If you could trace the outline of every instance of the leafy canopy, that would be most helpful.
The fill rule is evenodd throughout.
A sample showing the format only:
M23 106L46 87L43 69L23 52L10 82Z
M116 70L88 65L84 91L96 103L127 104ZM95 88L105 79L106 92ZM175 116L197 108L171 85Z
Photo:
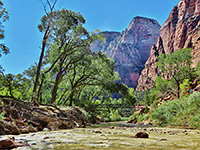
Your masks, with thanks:
M3 40L5 38L4 29L3 23L8 19L8 12L3 6L3 2L0 0L0 40ZM5 45L6 44L0 43L0 56L1 58L2 54L8 54L9 52L8 46L7 48Z

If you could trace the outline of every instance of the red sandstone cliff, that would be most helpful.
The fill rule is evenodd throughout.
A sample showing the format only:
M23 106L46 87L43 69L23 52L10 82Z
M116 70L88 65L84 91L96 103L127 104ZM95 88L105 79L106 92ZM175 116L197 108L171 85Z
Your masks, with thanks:
M127 29L124 31L109 44L108 48L104 51L107 55L115 60L115 70L118 71L121 78L122 83L124 83L130 87L136 87L137 85L137 81L139 78L141 72L144 67L146 61L150 55L150 52L152 44L155 44L157 39L159 35L160 27L161 27L157 21L156 20L142 17L135 17L131 22Z
M99 41L95 41L95 42L91 44L91 49L96 52L101 51L102 51L115 60L115 70L118 71L121 78L121 82L124 83L130 87L136 87L141 72L145 65L146 60L149 58L152 44L155 44L159 35L160 27L161 27L157 21L156 20L143 17L135 17L131 22L128 27L122 33L116 32L103 32L107 40L103 45Z
M171 52L180 50L182 48L193 48L192 54L193 56L193 65L196 66L200 61L200 0L180 0L179 4L173 8L167 20L162 26L160 32L160 36L158 39L157 44L152 46L151 52L150 56L145 64L145 68L142 72L138 82L137 90L141 90L152 87L152 81L154 81L157 76L156 74L157 72L156 60L157 56L155 54L155 49L157 49L160 55L162 53L170 54Z

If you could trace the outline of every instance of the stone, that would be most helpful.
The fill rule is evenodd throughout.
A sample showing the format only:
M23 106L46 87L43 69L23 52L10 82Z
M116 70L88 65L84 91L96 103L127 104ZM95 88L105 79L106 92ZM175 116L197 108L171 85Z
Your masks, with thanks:
M13 147L16 148L20 147L31 146L27 143L14 143Z
M102 132L98 130L94 131L93 132L97 134L102 134Z
M162 26L160 30L160 34L156 45L152 46L151 53L150 51L150 56L146 62L145 67L142 71L140 76L138 82L137 90L144 90L152 87L155 80L159 71L156 64L157 60L157 58L160 54L164 53L168 55L174 51L177 51L183 48L193 48L192 52L193 58L193 62L192 66L195 67L200 63L200 8L200 1L198 0L180 0L180 2L174 7L165 23ZM155 51L157 51L159 55L155 55Z
M43 131L47 132L50 131L48 128L44 128Z
M30 133L29 132L29 131L28 127L22 127L20 130L22 134Z
M139 132L133 137L136 138L149 138L149 135L145 132Z
M37 129L36 128L32 126L28 126L29 133L30 132L37 132Z
M167 141L167 139L160 139L158 140L159 142L163 141Z
M83 111L84 110L79 109L81 108L73 107L67 107L66 110L63 110L63 113L67 116L69 125L74 128L74 127L78 127L81 128L86 126L87 120L85 115Z
M0 138L0 149L8 149L12 148L12 147L14 144L14 138L6 137L2 137L4 138Z

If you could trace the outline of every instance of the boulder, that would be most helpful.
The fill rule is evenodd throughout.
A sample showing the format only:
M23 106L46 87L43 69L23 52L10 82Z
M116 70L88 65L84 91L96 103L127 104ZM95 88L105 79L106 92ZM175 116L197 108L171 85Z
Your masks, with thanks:
M21 133L24 134L29 133L29 131L28 127L22 127L20 130Z
M0 139L0 149L9 149L21 147L27 146L31 146L29 144L25 143L18 143L14 142L15 138L13 136L12 138L8 137L3 137L1 138Z
M43 128L47 128L51 130L65 129L69 129L72 128L71 123L70 125L70 121L63 122L63 121L58 118L45 116L40 116L39 119L40 122L43 127Z
M71 124L75 124L72 126L77 127L85 127L85 126L87 122L86 116L85 115L81 109L76 107L67 107L67 109L63 110L63 112L67 117L69 121L70 119Z
M145 132L139 132L133 137L136 138L149 138L149 135Z
M0 149L9 149L13 147L14 145L14 138L6 137L4 137L0 139Z
M28 126L27 129L28 127L29 132L37 132L37 129L36 128L32 126Z

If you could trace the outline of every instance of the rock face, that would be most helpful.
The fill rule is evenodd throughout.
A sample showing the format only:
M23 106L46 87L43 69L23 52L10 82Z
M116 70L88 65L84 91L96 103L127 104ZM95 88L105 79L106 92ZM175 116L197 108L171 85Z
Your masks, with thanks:
M150 52L152 44L155 44L159 35L160 26L158 22L155 20L147 18L141 17L135 17L131 22L127 29L120 34L116 33L110 32L112 33L105 32L105 35L108 39L106 43L100 47L97 43L96 49L101 50L109 56L115 60L115 66L116 66L115 70L118 71L122 81L122 83L124 83L130 87L136 87L137 85L137 81L139 78L141 72L144 67L144 65L150 54ZM95 46L93 44L92 48L93 50ZM117 36L114 38L112 37Z
M152 87L153 83L157 76L157 71L156 61L158 56L162 53L169 54L173 52L173 51L177 51L183 48L193 48L192 52L193 58L193 64L195 68L200 61L200 0L180 0L179 4L173 8L167 20L162 26L160 31L160 35L158 39L157 44L152 46L150 57L148 59L145 65L145 69L143 70L139 79L138 82L137 90L144 90L144 89Z
M90 46L91 50L95 52L103 51L107 51L106 50L108 47L110 43L111 42L117 37L120 35L120 32L114 32L104 31L106 32L102 32L105 36L106 40L105 42L101 42L97 40L98 41L93 42Z

